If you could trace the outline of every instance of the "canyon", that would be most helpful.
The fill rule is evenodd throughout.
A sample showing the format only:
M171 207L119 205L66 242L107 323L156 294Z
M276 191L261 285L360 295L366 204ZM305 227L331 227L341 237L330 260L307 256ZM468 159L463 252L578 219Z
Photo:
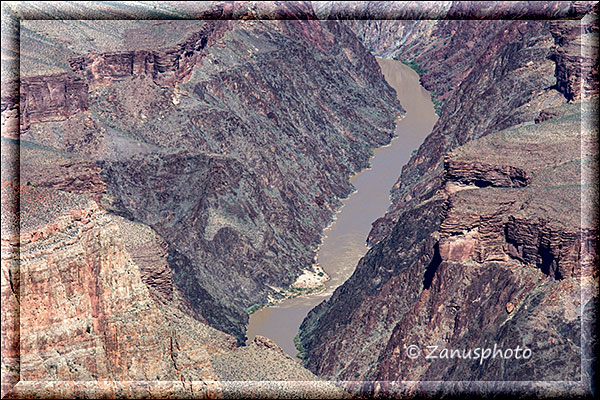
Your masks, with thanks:
M598 108L597 5L589 2L495 3L447 2L428 4L369 2L214 2L206 5L158 4L152 9L107 2L104 9L57 7L54 21L33 4L13 5L3 23L3 36L18 40L16 50L3 41L2 146L2 397L9 397L278 397L330 398L502 392L581 396L590 395L592 328L597 298L597 118ZM354 258L341 260L335 244L328 257L344 271L339 277L325 266L321 237L359 183L352 176L371 166L373 153L388 151L392 159L404 132L394 127L410 116L410 98L399 101L387 67L401 62L431 95L437 116L429 136L403 145L401 164L388 163L390 179L369 192L383 199L379 211L354 217L366 224L353 240ZM530 360L431 360L406 356L409 345L452 349L490 347L525 347L531 350ZM303 305L293 325L283 313L272 323L292 326L283 351L280 338L247 327L249 321L296 294ZM302 361L290 355L294 332L304 316L296 342ZM321 297L304 297L324 284Z
M81 92L74 96L67 80L57 84L55 75L30 78L21 88L21 140L50 148L44 158L55 158L53 149L72 154L71 158L35 171L25 177L31 184L73 189L55 181L58 165L82 163L85 158L95 172L79 170L81 182L92 175L97 183L102 207L126 218L146 224L156 231L168 244L168 256L174 282L184 292L193 313L243 342L248 308L281 296L281 289L289 286L305 271L313 271L314 250L340 198L352 191L347 175L366 166L372 148L390 141L394 119L401 110L392 90L381 80L377 64L350 32L336 23L215 21L202 24L203 29L178 46L159 54L144 51L93 54L68 60L73 74L86 83L76 86ZM308 72L298 67L310 61L315 64L310 77L299 78ZM329 69L332 57L339 58L339 69ZM215 285L214 277L222 275L233 277ZM319 28L319 35L312 38L310 29ZM69 97L79 99L75 106L70 106ZM367 96L374 90L384 96ZM347 48L337 47L345 39ZM321 133L315 138L316 126Z
M399 172L408 159L410 155L430 132L437 118L429 93L420 86L418 74L408 66L398 61L380 58L378 62L389 85L396 91L398 99L404 106L406 114L397 121L395 130L396 136L390 144L375 150L368 169L350 178L355 190L343 203L330 226L325 229L322 242L317 253L317 263L330 278L315 289L319 292L313 295L299 296L259 310L251 315L247 333L250 340L256 334L266 336L277 342L288 355L296 355L298 351L294 340L302 320L310 310L330 296L336 288L349 278L358 262L368 249L365 244L365 239L373 221L385 211L389 205L389 189L395 181Z
M404 168L392 191L392 204L388 212L374 223L368 239L371 247L352 275L330 298L311 311L301 326L300 341L306 351L305 366L318 375L334 380L355 381L347 386L364 395L408 394L415 390L464 390L459 381L496 381L488 385L472 386L476 390L537 390L534 384L509 388L498 381L537 381L590 379L590 368L582 370L582 320L588 321L594 310L597 230L594 207L582 209L582 198L593 199L593 179L582 183L582 176L591 176L597 165L592 160L596 146L586 147L597 133L594 122L597 111L597 47L590 38L596 35L597 8L580 21L418 21L407 25L393 21L351 21L347 22L376 54L400 57L420 71L422 84L438 98L440 117L434 129ZM412 344L425 350L430 344L449 349L482 348L494 343L501 347L520 345L531 349L534 355L526 362L499 360L430 360L407 357L407 350ZM380 16L394 12L394 5L371 5L365 7ZM336 15L336 4L319 9L320 17ZM576 59L582 45L588 46L582 60ZM443 386L426 381L457 381ZM403 385L401 381L421 382Z
M12 210L3 221L3 303L12 305L13 313L2 313L7 321L18 316L22 325L3 324L3 351L8 381L20 380L12 395L32 393L45 382L72 394L93 390L85 381L173 381L172 386L155 383L157 394L170 390L209 395L248 388L225 383L211 386L210 381L290 381L289 390L308 390L313 396L344 393L322 381L284 353L269 339L257 336L244 347L248 307L284 297L283 291L304 274L315 274L314 257L321 231L330 221L340 201L352 191L349 175L367 166L373 148L387 144L393 136L394 121L403 111L392 89L385 83L377 62L348 29L334 21L220 21L138 22L131 37L132 24L95 20L84 24L23 22L21 31L22 83L17 94L3 93L3 154L19 154L18 164L3 174L3 210ZM158 28L186 34L163 39L165 48L142 50L136 38L153 35ZM54 65L39 68L39 39L53 50ZM74 45L68 40L73 34L97 38ZM113 384L111 391L137 391L139 386ZM98 31L127 39L116 45ZM4 132L4 127L18 128L17 132Z

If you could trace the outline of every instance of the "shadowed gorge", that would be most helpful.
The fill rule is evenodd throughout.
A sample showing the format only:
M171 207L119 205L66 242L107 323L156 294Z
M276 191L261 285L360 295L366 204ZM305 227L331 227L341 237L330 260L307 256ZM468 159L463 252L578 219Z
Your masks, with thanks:
M152 35L157 26L177 31L194 28L183 37L165 38L162 50L139 49L137 42L125 39L111 52L99 35L92 52L88 48L65 51L68 36L111 30L125 38L132 27L116 21L89 21L85 24L25 22L22 32L23 55L30 58L39 44L32 38L41 36L54 45L68 71L57 74L34 75L34 66L24 61L19 142L16 146L3 137L3 147L21 153L19 197L22 235L28 231L43 250L52 241L56 255L53 259L8 237L11 227L3 224L3 248L15 263L21 261L21 281L34 293L40 288L29 283L39 274L49 279L47 291L57 293L43 311L70 298L89 298L89 308L78 306L68 313L56 307L50 319L28 318L34 309L21 303L22 332L27 332L28 346L21 345L21 369L40 382L46 379L189 380L220 379L318 381L316 377L283 353L271 340L258 336L237 351L235 343L244 343L248 308L280 297L302 274L318 274L313 260L322 229L328 224L339 201L350 193L349 175L367 166L372 149L390 142L395 120L403 111L393 91L384 80L376 60L345 27L336 22L304 21L179 21L135 23L139 36ZM64 298L56 272L68 266L80 268L79 276L91 274L89 284L73 279ZM89 207L99 216L78 229L79 217L69 221L68 213L87 213ZM3 117L10 121L14 98L3 97ZM189 346L178 329L188 323L194 340ZM46 353L62 341L67 351L53 357ZM116 293L133 291L138 294L114 304ZM14 298L12 278L3 294L9 302ZM141 342L120 340L126 335L146 338ZM23 260L40 260L31 271ZM242 377L241 372L250 364L258 366ZM55 334L53 326L62 326L63 334ZM122 326L131 317L136 324ZM83 342L88 350L77 353ZM342 393L331 387L323 392ZM93 233L101 239L85 239Z
M582 175L596 169L580 145L598 134L593 125L598 106L593 61L584 58L585 72L565 77L561 71L570 68L557 61L556 52L576 54L580 49L567 44L583 40L572 31L578 22L538 21L350 21L346 22L374 52L403 60L421 73L421 81L437 100L440 117L431 133L406 165L392 191L392 204L386 215L375 222L369 237L370 249L360 261L353 275L328 299L312 310L303 322L299 336L308 369L330 379L357 381L347 386L365 395L409 390L396 381L432 381L571 380L590 372L581 370L581 310L591 308L595 299L588 297L580 304L582 270L588 283L597 257L593 252L583 257L581 242L598 236L595 223L582 226L581 200L592 187L581 183ZM531 359L526 362L499 360L427 360L423 357L410 358L406 350L413 344L425 350L429 344L448 349L484 348L489 342L505 348L518 344L532 350ZM368 4L372 14L393 12L395 5ZM454 60L450 54L461 55L460 63L470 59L469 67L446 67ZM584 32L593 32L594 11L583 19ZM335 3L318 10L322 13L337 13ZM373 381L373 385L361 385L359 381Z
M593 352L598 282L598 2L234 2L11 2L2 5L2 275L2 398L396 398L512 395L545 398L593 397L596 358Z
M396 136L389 145L375 150L369 169L360 172L350 179L355 189L354 193L344 200L331 225L325 229L322 242L318 249L317 260L319 266L330 278L316 288L306 285L308 289L319 293L296 297L259 310L251 315L248 330L248 336L251 340L254 335L262 335L274 339L290 356L298 353L296 335L302 320L311 309L330 296L337 287L350 277L357 263L367 250L365 243L372 221L382 214L389 205L389 189L395 181L402 167L409 158L411 153L431 130L437 118L429 93L419 85L417 74L407 66L397 61L386 59L377 59L387 82L396 92L398 98L406 110L406 114L397 121L395 131Z
M28 127L22 140L72 153L71 157L92 156L100 170L100 177L105 187L100 204L115 213L152 227L167 243L174 284L182 290L194 314L243 341L248 306L268 302L306 270L310 271L320 231L327 223L336 204L351 188L346 176L367 164L371 147L389 142L392 135L393 121L401 109L391 89L383 81L376 63L347 29L337 23L216 21L201 24L202 30L183 43L160 54L150 52L98 54L68 59L73 73L87 84L81 87L86 106L73 109L74 116L55 108L65 103L64 96L45 96L36 106L52 117L35 118L35 114L27 114L26 121L47 122ZM73 130L88 129L96 142L91 146L75 149L63 139L83 140ZM305 29L310 25L321 32L317 43L307 47L312 39ZM35 171L29 182L45 186L44 171ZM38 96L31 85L23 87L28 99ZM224 274L232 278L216 284L213 277ZM310 76L300 77L309 73L304 67L311 62ZM340 68L328 68L334 61ZM384 96L368 96L373 91ZM318 125L320 135L312 135ZM345 40L348 47L338 46Z

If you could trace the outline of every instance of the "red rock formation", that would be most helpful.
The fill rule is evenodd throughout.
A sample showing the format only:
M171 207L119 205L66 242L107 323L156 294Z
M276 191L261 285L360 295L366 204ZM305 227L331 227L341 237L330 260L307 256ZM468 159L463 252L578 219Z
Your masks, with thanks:
M527 186L530 180L526 173L523 169L511 166L501 166L471 161L462 161L446 160L444 165L445 169L445 176L447 180L464 184L473 184L479 187L491 186L498 187L520 187Z
M149 75L157 84L164 86L172 86L188 77L192 70L201 60L205 46L215 43L228 27L227 21L206 21L200 31L196 32L183 42L174 48L161 51L147 50L140 50L125 52L90 54L72 59L68 62L75 73L82 76L89 84L91 89L108 84L114 81L131 76Z
M561 279L569 277L579 277L581 272L579 258L581 243L579 232L571 232L552 226L543 220L534 221L534 220L510 216L504 228L507 246L507 251L509 256L526 264L538 266L546 274L556 279Z
M593 257L582 259L596 234L590 229L581 227L581 187L574 184L580 177L580 124L571 122L590 117L582 113L580 106L564 104L552 110L557 118L500 131L467 143L446 156L443 187L428 199L405 208L387 236L373 247L360 262L353 276L326 301L312 310L302 324L300 337L308 355L306 365L320 375L342 380L412 381L548 379L581 375L581 308L588 310L592 301L589 296L582 300L580 280ZM490 360L479 365L475 360L409 358L406 354L408 346L417 344L426 355L430 345L451 349L472 349L490 344L504 348L529 347L534 353L531 363Z
M20 235L10 235L2 231L2 343L3 397L37 397L44 394L70 396L98 393L103 397L125 393L137 396L177 395L216 396L221 388L215 381L231 376L244 376L249 380L265 379L316 380L315 376L284 354L281 349L267 339L247 348L237 349L235 339L200 322L173 307L173 285L165 258L165 244L149 227L110 215L82 196L62 193L56 190L27 187L20 193L24 204L35 202L37 207L25 207ZM50 216L41 222L41 213ZM335 388L329 387L334 394L341 394ZM43 203L39 199L53 199Z
M22 79L20 91L20 121L21 129L28 129L31 123L64 120L79 112L88 110L88 97L87 95L88 87L86 82L80 78L65 73L56 75L44 75Z
M174 48L161 51L141 50L126 52L92 54L68 60L75 75L70 74L42 75L21 79L20 94L20 130L27 130L32 123L65 120L79 112L88 110L88 91L126 77L143 75L150 76L157 84L165 86L175 86L177 82L186 79L201 58L205 47L214 43L228 28L227 21L209 21L204 23L200 31L194 33L186 40ZM11 106L11 99L3 97L3 118L9 118L5 113Z
M557 79L557 88L570 102L588 98L593 95L599 93L599 77L598 44L597 40L598 30L598 3L593 10L581 20L552 22L551 31L555 41L551 56L556 64L555 75Z
M20 334L20 366L21 380L136 380L179 379L178 367L173 358L173 342L188 340L170 329L162 314L154 305L137 269L123 245L118 226L91 202L87 208L74 210L47 225L31 230L22 230L20 241ZM187 349L187 358L195 353L195 366L189 371L188 380L212 376L206 349Z
M542 105L554 105L563 101L562 95L555 90L546 90L556 83L554 76L555 63L548 59L553 40L549 30L550 21L469 21L462 24L460 30L472 34L462 35L455 45L472 59L466 76L462 75L463 68L455 70L444 63L429 65L431 59L445 58L448 53L453 51L453 47L443 45L419 56L418 60L428 60L421 66L433 69L422 76L424 85L433 91L446 93L456 78L450 71L459 72L460 85L452 89L452 93L444 103L441 115L432 132L402 170L402 174L392 190L393 204L386 215L374 222L369 238L369 243L375 243L385 237L400 211L407 205L429 197L442 186L443 156L450 150L471 140L517 124L532 121L538 116ZM471 50L464 47L466 39L476 41ZM436 30L432 40L439 41L445 38ZM431 81L426 77L434 72L438 78ZM479 30L484 30L486 34L478 35Z
M173 287L172 272L169 267L167 262L168 252L168 245L165 240L149 227L142 224L133 222L120 217L115 217L115 220L123 233L125 247L131 256L133 261L139 266L142 279L147 286L154 289L150 292L152 296L160 301L169 303L173 301Z

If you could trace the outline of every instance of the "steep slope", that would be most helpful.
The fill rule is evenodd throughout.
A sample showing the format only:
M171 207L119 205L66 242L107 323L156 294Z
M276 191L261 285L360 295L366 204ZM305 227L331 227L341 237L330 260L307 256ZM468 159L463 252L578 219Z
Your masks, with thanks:
M392 191L393 201L389 212L375 223L369 238L372 247L358 265L354 275L328 300L311 311L301 326L300 338L307 357L304 364L319 376L345 380L409 381L536 380L579 380L581 369L580 315L588 312L593 301L587 296L581 304L579 278L583 269L587 280L596 259L591 247L597 240L597 228L581 224L581 197L598 190L580 185L580 168L594 172L593 153L581 160L580 145L582 138L587 142L598 135L596 130L578 131L582 121L593 121L597 108L597 70L593 69L596 51L592 48L584 54L582 74L560 73L565 70L578 71L575 57L584 38L595 31L594 15L585 18L582 34L573 34L574 21L449 21L404 23L399 21L348 22L373 43L387 36L372 26L386 25L399 36L393 43L384 40L377 51L404 59L403 49L427 72L421 76L424 86L442 95L441 115L433 131L406 166ZM526 362L507 360L470 361L410 359L406 352L410 345L457 349L494 346L506 348L520 345L532 349L532 357ZM458 52L470 62L452 64L436 63ZM362 387L367 393L388 393L393 384ZM574 55L567 68L560 61L571 59L565 53ZM587 101L583 104L567 105L566 101ZM584 90L577 89L582 81Z
M34 21L25 25L27 37L42 36L52 43L69 46L72 50L60 54L70 71L58 74L27 77L21 85L21 140L59 151L63 160L43 168L43 159L31 159L32 183L81 193L86 191L107 210L153 228L168 244L169 276L180 291L182 308L244 342L248 307L269 302L306 270L312 273L316 246L340 199L352 191L347 177L367 165L372 148L390 142L394 120L401 110L392 90L384 81L376 61L347 28L337 22L297 21L201 21L187 39L173 44L164 37L162 49L141 49L129 39L133 34L117 21L64 24L40 24ZM112 31L120 40L116 51L76 54L89 48L88 44L73 46L66 39L70 33ZM142 38L159 29L184 30L173 21L164 26L149 22L146 26L136 25ZM94 49L106 49L109 43L93 42ZM190 22L181 21L190 30Z
M459 85L475 66L477 60L492 43L501 40L495 36L515 20L557 19L580 18L591 10L593 4L589 2L487 2L448 1L427 3L345 2L319 2L315 7L318 17L327 19L344 18L350 20L345 22L356 34L359 39L377 56L394 58L407 62L420 72L422 85L430 91L438 103L443 103ZM577 26L577 22L566 24L560 22L561 26Z
M3 317L17 318L20 324L3 333L3 362L3 374L13 372L19 376L15 387L5 386L7 375L3 375L3 391L9 398L36 397L41 395L84 396L100 393L104 396L129 394L162 396L175 395L202 397L213 397L230 387L218 384L224 380L265 380L320 381L265 338L259 338L242 350L236 348L235 338L198 321L174 307L168 300L178 292L165 272L157 279L157 273L168 270L164 254L149 255L140 248L158 250L155 242L163 240L149 228L110 214L82 195L31 185L15 188L20 201L20 235L16 238L3 223L2 242L2 289ZM313 395L344 396L338 389L325 384L307 384ZM3 196L3 210L10 207L9 198ZM10 312L12 303L17 303L16 315ZM18 354L10 351L16 339ZM9 191L14 189L13 185L3 181ZM14 147L14 143L6 142L3 147ZM156 264L164 265L160 271Z
M301 327L301 338L309 356L307 366L318 374L329 378L390 381L405 380L571 380L580 375L580 312L591 304L581 302L580 277L582 268L592 269L594 258L582 260L580 251L589 252L597 239L590 227L580 231L580 204L582 192L593 189L580 186L580 167L579 104L559 108L555 119L538 124L497 132L459 148L446 159L444 189L431 198L402 212L391 233L371 249L359 264L355 273L330 300L311 312ZM412 344L422 347L437 345L441 348L464 349L484 348L493 343L504 349L518 345L531 349L534 357L528 362L492 360L479 366L477 359L457 365L456 360L412 360L406 357L406 348ZM598 110L585 104L583 118L591 118Z

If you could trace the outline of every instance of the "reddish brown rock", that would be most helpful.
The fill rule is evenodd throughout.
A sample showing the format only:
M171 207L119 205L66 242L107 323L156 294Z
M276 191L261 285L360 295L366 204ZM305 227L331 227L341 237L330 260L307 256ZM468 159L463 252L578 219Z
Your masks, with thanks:
M139 50L128 52L93 54L89 54L82 57L74 58L69 61L72 70L77 74L82 76L92 89L127 77L145 75L150 77L158 84L164 86L172 86L188 77L194 67L201 62L204 48L215 43L228 27L228 23L224 21L206 21L199 32L193 33L189 38L174 48L161 51L147 50Z
M82 78L66 74L45 75L21 79L20 96L20 121L21 129L28 129L31 123L64 120L79 112L88 110L88 85Z
M176 308L160 237L148 227L108 214L93 202L75 194L66 194L50 189L30 187L21 194L26 204L34 199L36 192L56 192L59 208L49 213L54 203L41 203L37 209L26 208L20 236L8 235L3 229L2 244L2 336L3 396L22 398L46 394L66 396L81 394L108 397L126 393L132 396L170 396L174 395L215 396L221 388L216 381L226 376L244 376L251 380L278 380L287 375L293 380L318 380L315 376L292 360L268 339L258 340L255 346L239 351L234 338L202 323ZM46 221L41 221L31 212L48 214ZM146 382L141 386L133 382Z
M320 375L342 380L413 381L461 380L486 381L579 377L582 372L581 308L590 309L594 296L588 293L582 302L581 281L585 268L596 256L586 249L598 234L581 226L581 187L572 183L580 179L580 139L596 131L580 131L578 121L589 118L595 107L564 104L552 110L561 117L499 131L466 143L447 155L444 165L445 185L423 201L405 207L385 238L373 246L359 263L353 276L333 293L331 298L311 311L301 326L300 340L307 353L305 365ZM417 345L425 352L428 346L450 349L486 348L491 344L503 348L527 347L532 350L532 361L528 363L489 360L480 364L475 360L409 358L406 353L410 345ZM354 388L370 394L374 388L356 384ZM526 178L527 185L513 185L514 177ZM472 184L480 178L489 185Z
M167 262L168 252L168 244L153 230L148 226L119 217L115 217L115 220L119 226L123 234L124 244L132 259L140 268L141 276L144 282L151 290L151 295L158 298L164 302L172 302L174 297L173 292L173 287L172 272L169 267Z
M551 26L551 30L555 43L552 49L551 57L556 63L555 75L557 79L557 88L570 102L588 98L599 93L599 77L600 65L598 59L598 44L597 40L598 30L598 3L593 10L581 20L569 21L556 21Z
M69 60L70 65L75 75L67 73L27 77L21 80L20 95L20 130L27 130L32 123L65 120L79 112L88 110L88 91L126 77L144 75L150 76L155 82L165 86L172 86L189 76L194 66L200 62L204 47L214 43L228 27L227 21L211 21L204 24L202 29L174 48L161 51L142 50L118 53L91 54ZM10 108L10 99L3 97L3 118L10 118L4 110Z
M548 21L448 21L430 32L430 38L408 36L406 40L431 41L432 45L423 44L426 50L416 58L422 68L431 70L422 75L423 86L436 93L447 93L447 97L440 109L440 117L432 132L402 170L402 174L392 190L393 203L388 213L374 223L369 238L369 243L375 243L387 235L402 209L430 197L443 186L443 156L449 151L469 141L518 124L531 122L538 116L541 109L564 102L564 96L555 90L545 90L556 83L554 76L555 63L548 59L553 43ZM464 53L469 62L467 70L457 69L452 66L431 61L435 59L450 60L455 51ZM448 42L447 37L453 28L457 33L456 40ZM504 184L515 185L510 179L502 178ZM497 171L498 175L507 177L511 173ZM428 76L434 72L437 78L429 81ZM451 23L460 24L452 28ZM465 44L473 40L472 46Z
M20 362L21 380L101 380L105 379L128 380L179 379L178 367L173 360L172 344L174 340L183 340L169 326L160 311L154 306L138 270L123 245L118 226L91 202L87 209L76 209L46 226L21 232L20 255L21 298L20 305ZM212 376L206 350L197 346L195 353L185 353L195 359L195 367L187 370L189 380Z
M566 232L559 228L553 227L544 220L534 221L529 219L517 218L510 216L504 230L505 230L508 256L528 264L536 265L545 273L557 279L562 279L566 277L576 277L580 276L579 255L581 243L579 232Z
M446 160L444 165L445 169L445 179L467 185L471 184L480 187L492 186L497 187L520 187L527 186L530 180L526 173L523 169L511 166L503 166L493 165L477 162Z

